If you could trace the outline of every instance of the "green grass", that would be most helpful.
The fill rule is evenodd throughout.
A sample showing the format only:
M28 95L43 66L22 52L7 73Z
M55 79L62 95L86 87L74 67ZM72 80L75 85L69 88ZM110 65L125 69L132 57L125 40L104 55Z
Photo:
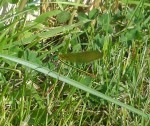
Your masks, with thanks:
M95 9L85 14L85 13L73 10L65 3L58 2L59 7L55 10L41 14L35 21L26 21L26 17L27 13L32 13L40 7L28 6L21 11L17 9L11 10L4 15L1 15L0 24L0 125L13 126L21 125L48 126L79 126L98 125L135 126L139 125L144 126L149 126L150 122L150 39L149 35L150 29L149 3L141 1L133 1L129 2L121 0L120 10L114 12L110 3L106 2L103 7L105 7L105 11L101 12ZM66 53L76 53L91 50L100 50L104 53L101 59L87 63L75 63L59 60L58 55ZM71 16L70 20L60 23L53 19L61 12L66 12L63 10L72 11L78 14L77 17ZM87 6L77 3L71 3L70 7ZM85 73L93 74L97 78L94 78ZM16 12L13 18L12 17L12 12ZM5 3L2 0L0 7Z

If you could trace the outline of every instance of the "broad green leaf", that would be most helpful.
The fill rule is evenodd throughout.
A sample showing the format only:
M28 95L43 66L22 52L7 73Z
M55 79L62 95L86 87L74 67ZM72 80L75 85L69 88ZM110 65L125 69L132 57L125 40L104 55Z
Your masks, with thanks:
M96 51L85 51L87 52L74 53L64 54L60 54L59 57L60 59L72 62L83 63L90 62L98 59L102 57L103 53L102 55L102 52Z
M14 4L18 3L19 0L7 0L9 3Z
M55 16L61 12L60 10L54 10L52 11L46 12L42 14L35 19L35 23L36 22L40 23L46 20L48 19L46 18L49 18L53 16Z
M94 19L98 16L99 10L97 9L92 9L89 13L89 19Z
M70 19L71 15L70 13L66 11L63 11L57 15L56 19L58 22L59 23L64 23Z
M88 16L83 12L78 12L78 17L79 21L81 21L85 19L88 19Z

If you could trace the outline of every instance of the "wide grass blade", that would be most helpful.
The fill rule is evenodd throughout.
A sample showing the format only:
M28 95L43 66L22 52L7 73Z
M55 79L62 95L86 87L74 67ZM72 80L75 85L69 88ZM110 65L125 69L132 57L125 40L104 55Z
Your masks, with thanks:
M69 78L59 74L60 73L58 73L51 71L47 68L37 65L37 64L14 57L8 56L9 55L0 54L0 57L10 60L17 63L21 64L25 66L33 69L44 74L57 79L62 81L73 86L77 88L85 91L98 97L106 100L110 102L115 103L115 104L125 108L146 118L150 118L150 114L147 114L133 107L123 103L106 95L99 92L83 84Z
M88 22L89 22L91 21L87 19L82 21L81 21L77 23L71 25L63 26L55 27L47 31L33 35L29 37L25 38L24 38L21 40L15 41L13 45L12 46L12 47L15 46L28 44L32 42L37 38L47 39L48 38L55 36L59 34L61 34L65 32L69 32L68 31L73 29L74 28L82 25ZM7 47L11 48L10 47L10 46L7 45Z

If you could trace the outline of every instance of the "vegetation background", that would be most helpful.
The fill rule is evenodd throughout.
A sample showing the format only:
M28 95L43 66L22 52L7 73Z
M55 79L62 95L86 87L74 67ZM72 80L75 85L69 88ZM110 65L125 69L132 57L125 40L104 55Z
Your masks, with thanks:
M0 3L0 80L0 126L57 126L109 126L150 126L150 35L150 5L149 0L101 0L87 1L77 0L73 2L65 0L55 0L51 1L45 0L41 0L40 4L32 0L1 0ZM60 54L66 54L90 51L93 50L99 50L102 54L101 58L88 63L82 63L66 61L58 59ZM80 59L85 55L77 54ZM90 59L92 55L85 56ZM10 3L12 7L8 7Z

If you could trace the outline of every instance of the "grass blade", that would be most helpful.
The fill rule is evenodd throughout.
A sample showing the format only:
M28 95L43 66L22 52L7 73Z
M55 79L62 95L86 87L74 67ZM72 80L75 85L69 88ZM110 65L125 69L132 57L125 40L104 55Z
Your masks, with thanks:
M83 84L69 78L59 74L60 73L53 72L51 71L47 68L37 65L37 64L14 57L8 56L9 55L0 54L0 57L3 58L7 59L12 61L23 65L35 70L44 74L60 80L77 88L85 91L98 97L106 100L110 102L115 103L115 104L125 108L146 118L149 118L150 120L150 114L144 113L144 112L137 109L133 107L123 103L106 95L99 92L93 89L88 87L89 86L83 85Z

